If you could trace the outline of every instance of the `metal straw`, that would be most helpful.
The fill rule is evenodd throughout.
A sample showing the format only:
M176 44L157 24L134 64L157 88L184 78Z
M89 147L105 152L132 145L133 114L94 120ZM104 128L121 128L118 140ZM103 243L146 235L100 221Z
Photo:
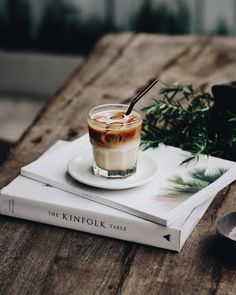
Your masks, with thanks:
M152 88L158 81L159 80L155 79L153 80L139 93L133 98L130 104L126 113L126 115L128 115L132 112L132 108L133 109L135 104Z

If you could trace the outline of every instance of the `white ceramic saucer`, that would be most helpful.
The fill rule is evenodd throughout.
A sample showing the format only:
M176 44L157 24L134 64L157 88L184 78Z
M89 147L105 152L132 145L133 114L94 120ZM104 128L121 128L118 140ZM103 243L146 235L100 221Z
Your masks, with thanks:
M84 184L100 188L117 190L130 188L139 186L143 185L148 182L154 178L157 172L158 167L156 161L152 157L141 151L139 153L137 170L135 174L131 176L124 179L110 179L94 175L92 168L92 160L91 153L87 152L82 153L71 159L68 164L67 169L68 173L76 180Z

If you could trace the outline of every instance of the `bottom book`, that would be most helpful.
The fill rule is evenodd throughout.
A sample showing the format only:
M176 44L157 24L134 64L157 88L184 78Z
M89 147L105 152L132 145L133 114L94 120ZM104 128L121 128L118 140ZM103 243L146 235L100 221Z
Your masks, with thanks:
M0 196L0 213L4 215L25 219L48 224L72 229L95 234L144 244L176 251L180 251L186 240L201 218L211 203L214 197L199 206L170 226L166 227L137 217L90 200L74 195L50 186L27 178L23 176L19 176L3 189ZM62 141L58 141L48 152L59 148L69 143Z

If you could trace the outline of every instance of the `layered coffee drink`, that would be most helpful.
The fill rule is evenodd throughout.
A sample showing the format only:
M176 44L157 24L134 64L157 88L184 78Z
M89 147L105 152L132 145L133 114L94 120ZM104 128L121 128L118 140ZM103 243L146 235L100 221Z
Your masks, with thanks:
M142 122L142 116L139 110L133 109L130 115L126 116L127 107L129 106L117 104L111 104L109 105L105 105L99 106L91 110L88 115L88 124L90 140L93 148L94 163L93 167L95 175L104 176L110 178L124 178L135 173L137 164L137 160L140 141Z

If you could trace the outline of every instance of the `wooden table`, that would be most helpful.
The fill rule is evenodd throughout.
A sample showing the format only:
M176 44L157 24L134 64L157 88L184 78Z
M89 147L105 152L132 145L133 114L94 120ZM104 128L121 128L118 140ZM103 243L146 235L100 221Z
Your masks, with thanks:
M236 184L234 183L217 196L214 202L188 240L180 254L160 249L41 224L0 216L0 294L134 294L236 294L236 267L233 260L222 258L215 240L215 221L224 214L236 209ZM34 160L58 139L73 140L86 132L86 112L91 107L102 103L119 102L126 103L138 90L140 86L145 84L149 79L157 76L163 81L177 81L191 82L205 90L213 84L236 79L236 40L232 38L171 37L151 35L137 35L127 34L105 36L97 45L93 52L68 80L41 112L13 149L0 171L0 187L4 186L17 176L22 166ZM158 89L153 89L149 96L155 95Z

